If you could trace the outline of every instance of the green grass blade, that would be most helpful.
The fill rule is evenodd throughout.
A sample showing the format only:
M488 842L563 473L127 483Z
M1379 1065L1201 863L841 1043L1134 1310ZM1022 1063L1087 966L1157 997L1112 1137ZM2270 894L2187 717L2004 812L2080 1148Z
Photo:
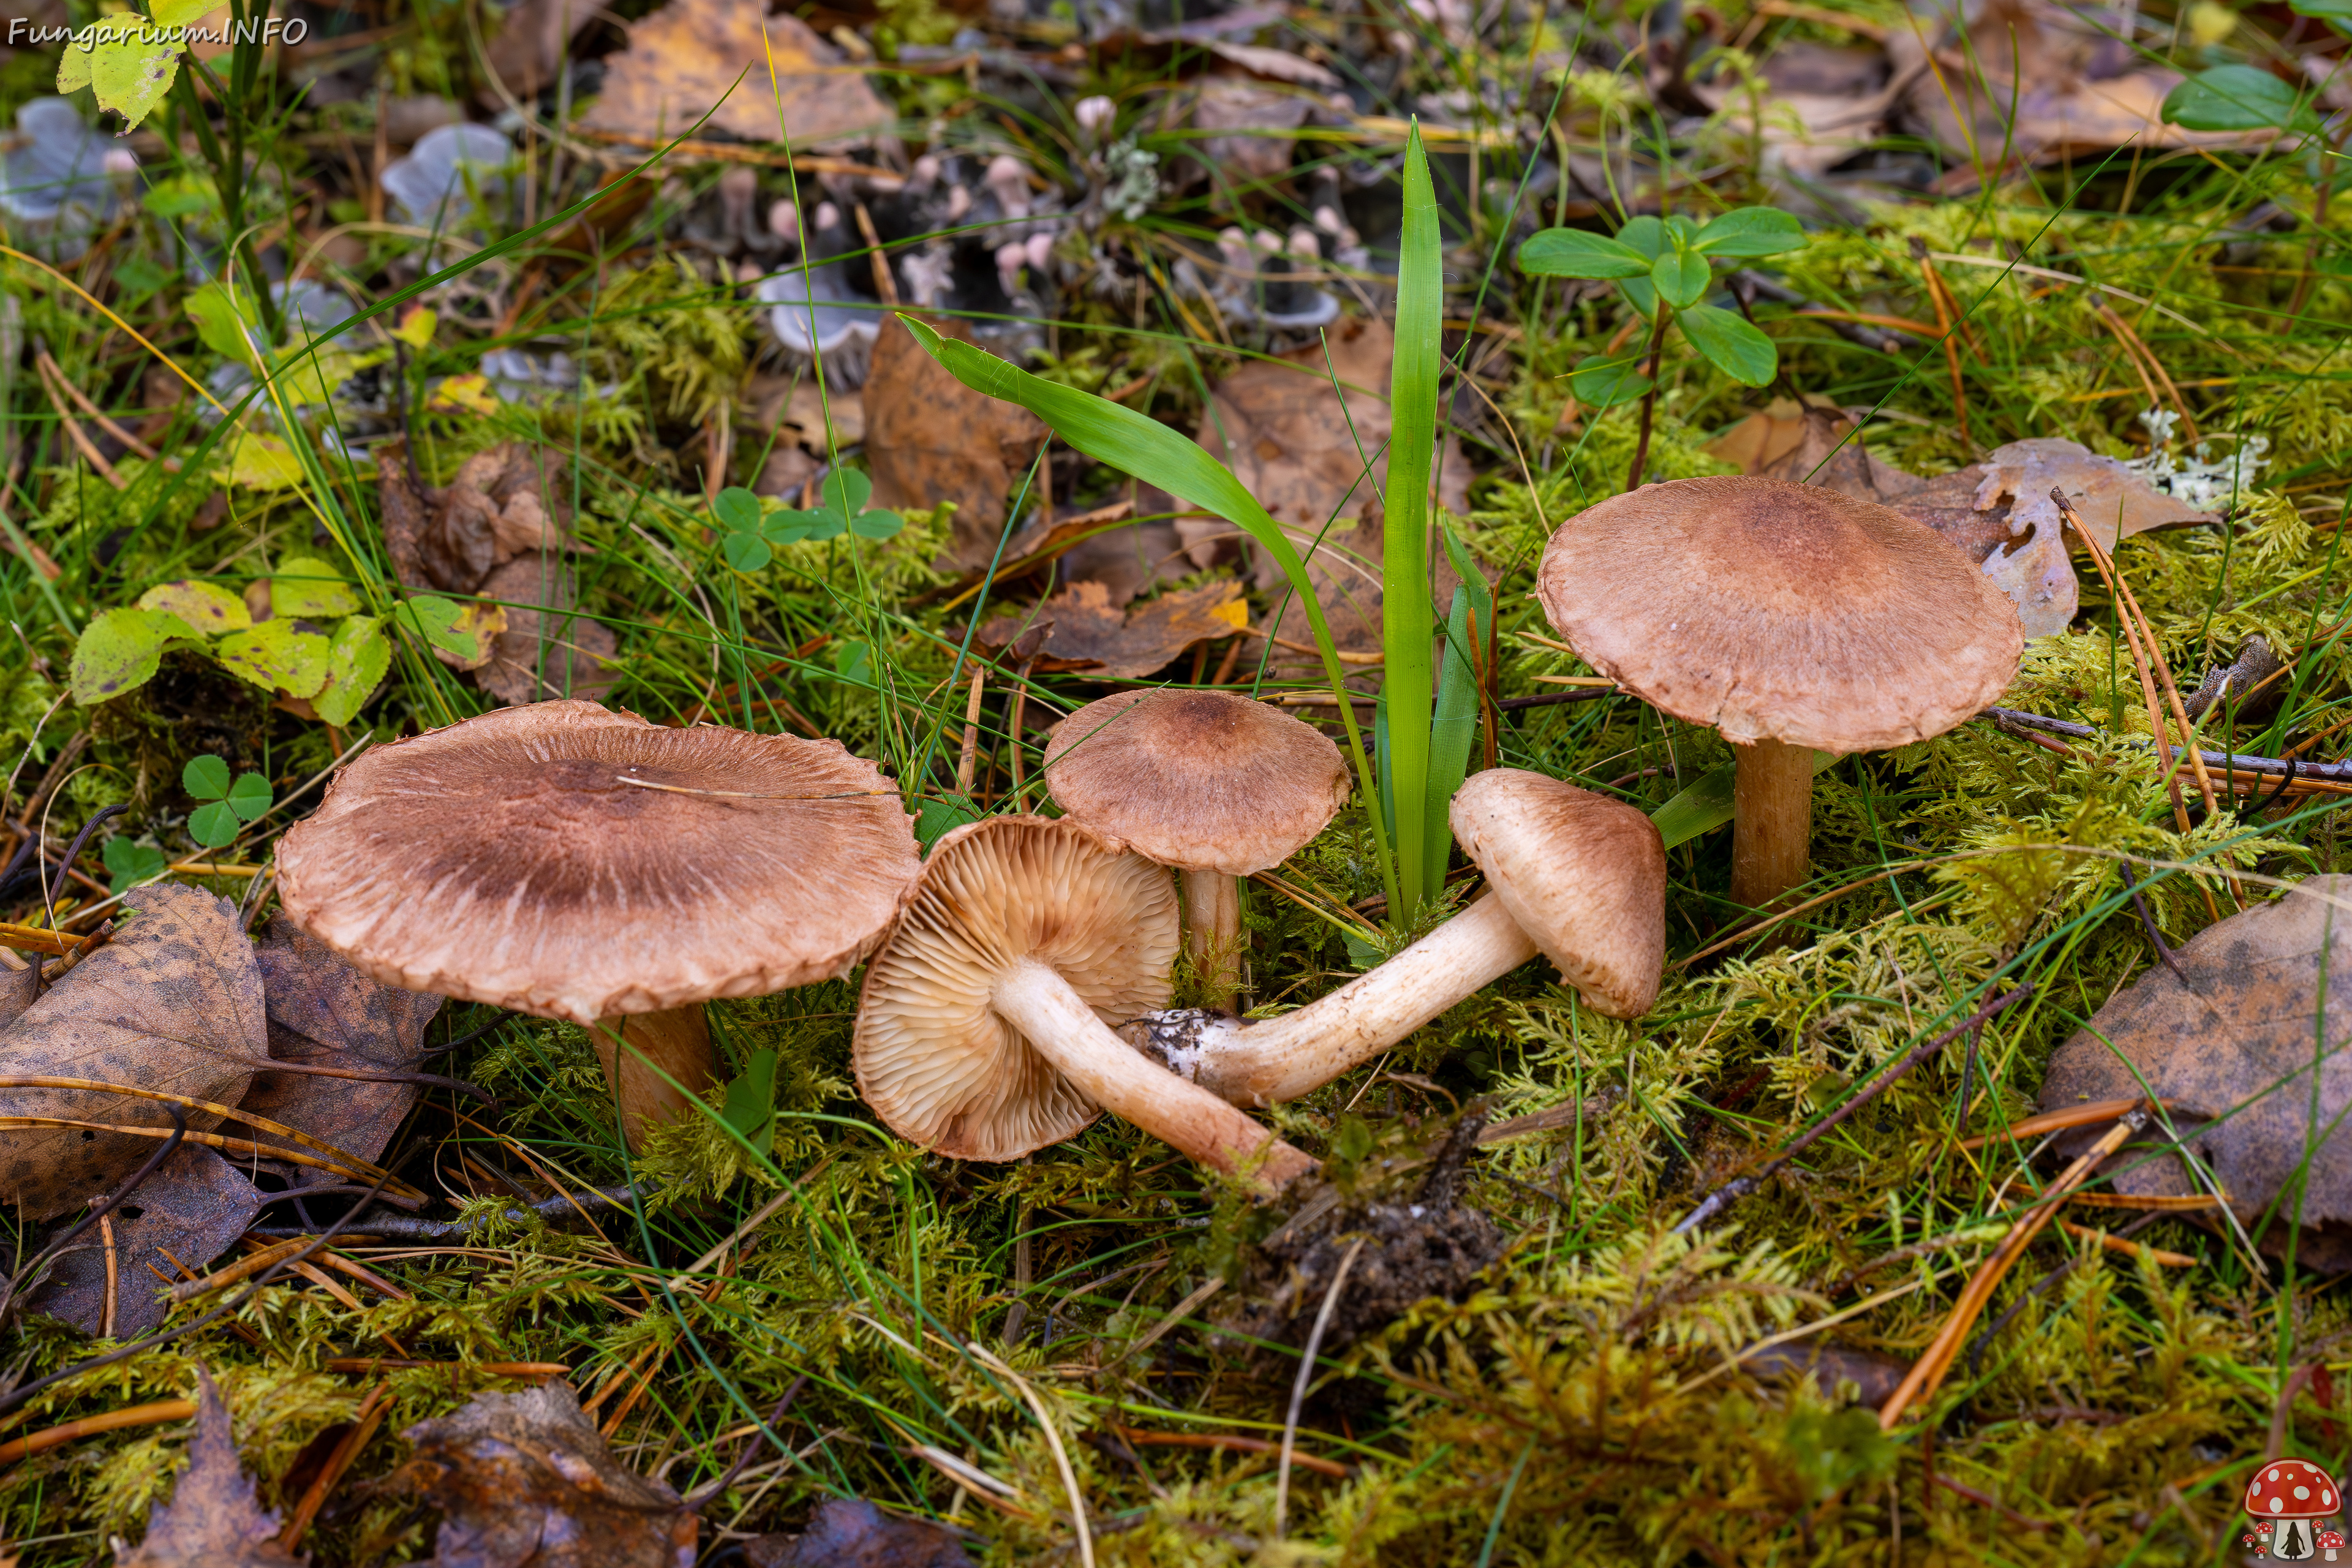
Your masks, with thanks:
M1335 697L1347 689L1327 617L1295 546L1233 473L1195 443L1150 418L1091 394L1045 381L971 345L948 340L919 321L903 314L898 318L940 364L974 390L1024 406L1043 420L1074 448L1216 514L1241 529L1273 554L1297 595ZM1351 705L1341 700L1339 712L1374 831L1383 878L1393 909L1399 907L1399 867L1378 808L1379 792ZM1422 741L1425 751L1427 688L1424 680ZM1428 633L1423 637L1423 668L1426 676ZM1426 585L1421 593L1426 627Z
M1472 618L1475 604L1467 583L1455 589L1450 610L1431 731L1427 784L1424 886L1433 898L1444 885L1452 843L1448 814L1451 798L1463 783L1476 739L1479 716L1479 694L1473 653ZM1486 614L1476 616L1481 628L1486 623Z
M1665 847L1670 847L1702 835L1733 820L1736 762L1711 770L1656 809L1651 816ZM1814 754L1814 771L1817 775L1839 759L1833 753L1817 751Z
M1384 504L1383 558L1383 689L1387 698L1399 873L1403 896L1397 918L1411 920L1427 895L1429 813L1445 805L1430 795L1429 763L1433 619L1427 557L1430 483L1435 447L1444 283L1439 218L1428 166L1416 125L1409 139L1405 159L1396 331L1391 387L1392 430Z

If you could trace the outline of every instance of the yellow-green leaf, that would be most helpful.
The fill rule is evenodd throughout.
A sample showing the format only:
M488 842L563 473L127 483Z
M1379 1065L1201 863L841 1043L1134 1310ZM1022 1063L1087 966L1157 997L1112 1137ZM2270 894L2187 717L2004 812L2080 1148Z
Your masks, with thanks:
M99 44L90 54L90 80L100 108L123 114L127 130L136 128L167 93L175 79L181 48L177 45L144 43L134 36Z
M321 621L357 614L362 605L344 577L322 560L304 556L281 560L270 585L272 614L278 618L300 617Z
M209 636L249 627L251 617L242 597L211 582L185 579L163 584L142 594L136 603L139 609L165 611L180 617L184 623Z
M174 644L203 644L203 637L177 615L160 609L125 608L106 611L93 619L79 637L70 666L69 687L77 701L87 706L108 700L142 686L157 672L161 653Z
M69 94L90 85L92 78L90 47L77 39L68 42L58 66L56 80L57 91L61 94Z
M244 434L236 437L230 460L230 478L235 484L256 489L283 489L299 483L303 477L299 459L286 444L275 437Z
M322 688L311 700L314 710L325 722L341 727L355 718L388 669L392 646L375 617L354 616L342 622L331 639L328 653L328 675Z
M162 27L174 27L194 24L210 11L219 7L219 0L152 0L150 9L154 21Z
M314 631L302 630L291 620L275 619L222 638L214 647L214 656L233 673L267 690L279 690L299 699L316 695L327 681L329 638Z
M250 300L240 291L233 293L217 281L203 285L190 293L184 308L196 327L201 340L212 352L249 366L255 362L248 332L257 314Z

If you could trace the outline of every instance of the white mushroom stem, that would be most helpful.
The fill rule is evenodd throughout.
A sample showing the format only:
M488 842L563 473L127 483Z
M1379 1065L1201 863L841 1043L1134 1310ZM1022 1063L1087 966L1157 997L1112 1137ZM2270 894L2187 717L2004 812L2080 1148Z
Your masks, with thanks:
M1160 1015L1149 1021L1151 1042L1173 1073L1238 1106L1261 1106L1296 1099L1374 1058L1429 1021L1535 956L1539 950L1491 891L1432 933L1341 988L1295 1012L1255 1023L1216 1016Z
M1160 1068L1113 1033L1055 970L1038 960L1023 958L1006 966L993 986L992 1007L1080 1091L1108 1110L1203 1163L1228 1173L1243 1173L1266 1191L1276 1191L1318 1163L1223 1100Z
M1811 747L1765 739L1736 747L1735 810L1732 878L1728 894L1735 904L1762 910L1808 879L1810 868L1810 825L1815 760Z
M1186 950L1212 1005L1230 1009L1240 985L1242 932L1238 878L1215 870L1186 870L1181 873L1183 889Z

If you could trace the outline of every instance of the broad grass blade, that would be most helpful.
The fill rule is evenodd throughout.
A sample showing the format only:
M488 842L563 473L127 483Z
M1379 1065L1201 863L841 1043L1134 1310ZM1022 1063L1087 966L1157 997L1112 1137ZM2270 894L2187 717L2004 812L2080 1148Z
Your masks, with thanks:
M1429 821L1433 808L1442 811L1446 801L1432 795L1430 777L1433 619L1428 561L1429 491L1435 448L1444 285L1439 217L1427 162L1416 124L1409 138L1405 157L1396 329L1391 385L1391 437L1384 505L1383 557L1383 691L1386 696L1398 872L1402 892L1397 918L1411 920L1429 894Z

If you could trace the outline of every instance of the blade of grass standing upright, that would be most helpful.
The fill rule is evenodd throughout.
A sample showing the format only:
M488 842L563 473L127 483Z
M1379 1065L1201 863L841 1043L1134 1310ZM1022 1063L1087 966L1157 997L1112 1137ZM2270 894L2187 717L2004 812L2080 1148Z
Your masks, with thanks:
M1472 651L1474 599L1467 584L1456 589L1452 602L1437 684L1428 768L1424 884L1428 896L1435 898L1444 886L1452 844L1449 816L1450 800L1465 779L1478 731L1479 693Z
M1439 220L1428 164L1416 124L1410 134L1405 161L1391 396L1391 439L1384 501L1383 559L1383 677L1390 763L1385 775L1395 795L1396 858L1402 900L1397 918L1411 920L1428 894L1430 815L1446 807L1428 794L1433 620L1427 556L1430 482L1434 453L1444 289Z

